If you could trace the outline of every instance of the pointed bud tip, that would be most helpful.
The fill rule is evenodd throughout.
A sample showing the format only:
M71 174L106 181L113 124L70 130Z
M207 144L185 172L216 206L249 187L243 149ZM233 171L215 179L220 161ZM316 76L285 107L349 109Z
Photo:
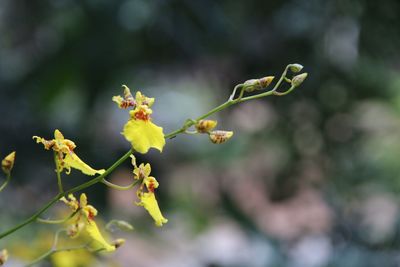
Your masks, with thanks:
M306 79L308 75L308 73L304 73L297 75L294 77L293 77L292 81L292 85L295 87L297 87L304 82L305 78Z
M17 152L13 151L2 160L2 168L3 172L9 175L14 165L16 154L16 153Z
M295 73L299 72L303 69L303 65L296 63L292 64L290 64L289 67L290 70Z

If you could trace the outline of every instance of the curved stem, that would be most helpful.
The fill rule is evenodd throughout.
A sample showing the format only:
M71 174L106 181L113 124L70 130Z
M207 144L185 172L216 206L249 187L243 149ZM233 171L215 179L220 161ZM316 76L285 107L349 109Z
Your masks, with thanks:
M128 190L132 188L139 183L139 180L134 181L134 182L129 185L125 186L120 186L115 184L108 181L104 178L100 181L104 184L111 188L118 190Z
M61 171L60 171L57 152L54 151L54 162L56 167L57 181L59 192L59 193L63 193L64 192L61 178Z
M6 187L11 179L11 175L9 174L7 174L6 179L2 185L0 187L0 192Z
M63 219L57 220L51 220L39 218L37 218L37 222L48 224L60 224L65 222L74 217L79 211L79 209L77 210L69 215L69 216Z
M132 150L130 150L120 158L102 174L97 177L90 180L80 185L68 190L63 193L58 194L47 203L39 210L30 217L21 223L4 232L0 234L0 239L1 239L7 236L28 224L34 221L42 214L47 210L56 202L62 197L75 192L79 191L88 187L101 181L102 178L106 176L110 173L128 158L132 154Z
M47 210L56 202L62 197L67 195L81 190L91 186L97 183L102 182L110 186L111 183L103 179L122 163L127 159L128 159L133 152L132 149L127 152L120 158L102 174L80 185L66 191L58 194L47 203L40 209L30 217L21 223L2 233L0 233L0 239L4 238L14 232L28 224L34 221L42 214ZM165 139L169 139L173 138L179 134L185 132L188 128L192 126L200 120L208 117L213 114L222 110L232 105L254 99L261 98L266 96L275 95L280 96L285 95L291 92L294 88L293 86L288 90L282 93L275 92L278 88L286 76L289 64L285 69L280 78L272 90L263 93L250 96L246 97L241 97L234 99L229 98L226 102L218 106L194 120L190 120L186 121L182 127L170 133L165 135ZM112 184L112 187L117 188L122 190L126 190L126 187L120 187L116 185ZM241 87L240 85L235 87L234 92Z

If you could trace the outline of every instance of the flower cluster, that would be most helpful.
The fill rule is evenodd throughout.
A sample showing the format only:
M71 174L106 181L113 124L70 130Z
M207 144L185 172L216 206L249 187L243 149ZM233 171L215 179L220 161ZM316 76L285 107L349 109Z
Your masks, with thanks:
M137 205L142 206L146 209L155 221L156 226L161 226L169 221L163 216L161 212L157 201L155 197L155 189L159 187L159 183L154 177L150 176L151 171L151 167L149 163L145 164L142 163L137 167L135 156L131 155L132 160L134 179L139 181L140 185L137 191L137 195L141 202L136 203Z
M38 143L42 143L47 151L51 149L56 153L57 165L57 170L60 172L65 169L67 174L69 174L72 168L78 169L83 173L87 175L103 174L105 171L104 169L96 170L92 168L84 162L75 154L74 150L76 146L74 142L68 139L65 139L62 133L57 129L54 132L54 139L50 140L47 140L41 137L33 136L33 139Z
M124 85L124 97L119 96L115 96L111 99L118 104L119 108L125 109L132 108L129 113L130 114L130 118L124 127L122 133L131 144L134 150L140 153L147 153L150 148L157 148L161 153L165 143L163 129L153 123L151 117L152 111L151 107L154 103L154 98L148 98L139 91L136 93L135 100L133 97L128 87Z
M86 233L106 251L115 251L116 247L121 245L120 241L113 244L109 244L104 238L100 232L94 219L97 214L97 210L91 205L88 205L86 194L82 193L80 196L79 202L72 194L68 194L68 199L64 197L60 199L62 201L71 208L72 211L77 213L76 218L73 222L68 229L68 234L72 239L78 236L82 231L86 231Z

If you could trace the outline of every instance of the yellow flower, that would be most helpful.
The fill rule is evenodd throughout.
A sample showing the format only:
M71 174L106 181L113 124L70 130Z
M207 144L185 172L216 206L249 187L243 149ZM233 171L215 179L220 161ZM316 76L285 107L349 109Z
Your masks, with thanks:
M108 252L113 251L116 249L115 245L110 245L104 238L100 232L93 218L97 215L97 210L92 206L87 204L87 199L86 194L82 193L79 202L72 194L68 195L68 200L64 197L60 199L62 201L71 208L72 211L75 212L79 210L77 217L73 224L69 227L68 231L69 237L73 238L77 237L83 230L87 232L89 236L101 246L101 248Z
M165 144L165 140L162 127L155 125L151 120L151 116L152 112L151 107L154 103L154 98L149 98L137 91L134 101L128 87L124 86L124 99L120 96L114 96L113 101L117 102L120 108L134 107L130 112L130 119L125 125L122 133L131 144L134 150L140 153L147 153L150 148L157 148L161 153Z
M89 266L94 266L95 261L95 257L93 254L86 250L76 250L74 251L61 251L56 253L51 256L51 260L54 267L68 267Z
M134 156L130 156L133 158L132 162L134 166L133 175L134 173L134 179L143 181L137 191L137 195L141 202L136 203L137 205L142 206L146 209L155 222L156 226L161 226L169 221L162 215L159 206L154 194L155 189L159 187L159 183L154 177L150 176L151 171L151 167L149 163L145 164L141 163L138 168L135 162Z
M83 174L90 175L101 174L105 172L105 169L97 170L92 168L84 162L75 154L74 150L76 146L74 142L68 139L65 139L61 132L57 128L54 132L54 139L50 140L45 139L37 136L33 136L33 139L38 143L42 143L47 151L51 149L57 153L57 157L58 169L61 171L66 168L66 173L69 174L72 168L79 169Z
M0 266L1 266L6 263L6 262L8 259L8 251L5 249L4 249L0 251Z

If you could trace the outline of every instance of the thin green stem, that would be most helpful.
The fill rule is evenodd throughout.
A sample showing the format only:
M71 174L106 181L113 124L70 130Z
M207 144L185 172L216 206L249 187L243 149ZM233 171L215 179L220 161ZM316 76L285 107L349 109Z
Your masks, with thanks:
M58 156L56 151L54 151L54 162L56 167L57 181L59 192L59 193L63 193L64 192L61 178L61 171L59 167Z
M99 182L106 176L110 173L122 163L132 154L132 150L130 150L120 158L102 174L97 177L90 180L80 185L68 190L63 193L58 194L47 203L39 210L30 217L21 223L4 232L0 234L0 239L5 237L18 230L28 224L34 221L42 214L46 211L56 202L62 197L67 195L81 190L91 186Z
M0 187L0 192L6 187L11 179L11 174L7 174L6 179Z
M117 185L108 181L104 178L101 181L101 182L109 187L114 189L123 191L124 190L129 190L139 183L139 180L137 180L130 184L126 186L123 186Z
M105 180L104 178L113 171L122 163L129 158L133 151L129 150L102 174L82 184L63 192L62 191L53 198L40 209L30 217L21 223L2 233L0 233L0 240L37 219L42 214L47 210L62 197L81 190L100 182L119 190L127 190L133 184L126 187L121 187ZM293 86L287 91L280 93L276 91L286 76L289 66L288 64L285 69L280 78L272 90L251 96L246 97L242 97L242 93L237 99L233 99L235 93L241 86L239 85L234 88L234 91L226 102L218 106L194 120L188 119L182 127L172 132L165 135L166 140L167 139L173 138L179 134L184 132L190 127L196 124L198 121L206 118L213 114L218 112L232 105L250 100L272 95L281 96L290 93L294 88Z
M75 216L79 211L79 208L78 210L72 213L67 217L63 219L57 220L51 220L39 218L37 218L37 222L38 222L46 224L61 224L66 222Z

